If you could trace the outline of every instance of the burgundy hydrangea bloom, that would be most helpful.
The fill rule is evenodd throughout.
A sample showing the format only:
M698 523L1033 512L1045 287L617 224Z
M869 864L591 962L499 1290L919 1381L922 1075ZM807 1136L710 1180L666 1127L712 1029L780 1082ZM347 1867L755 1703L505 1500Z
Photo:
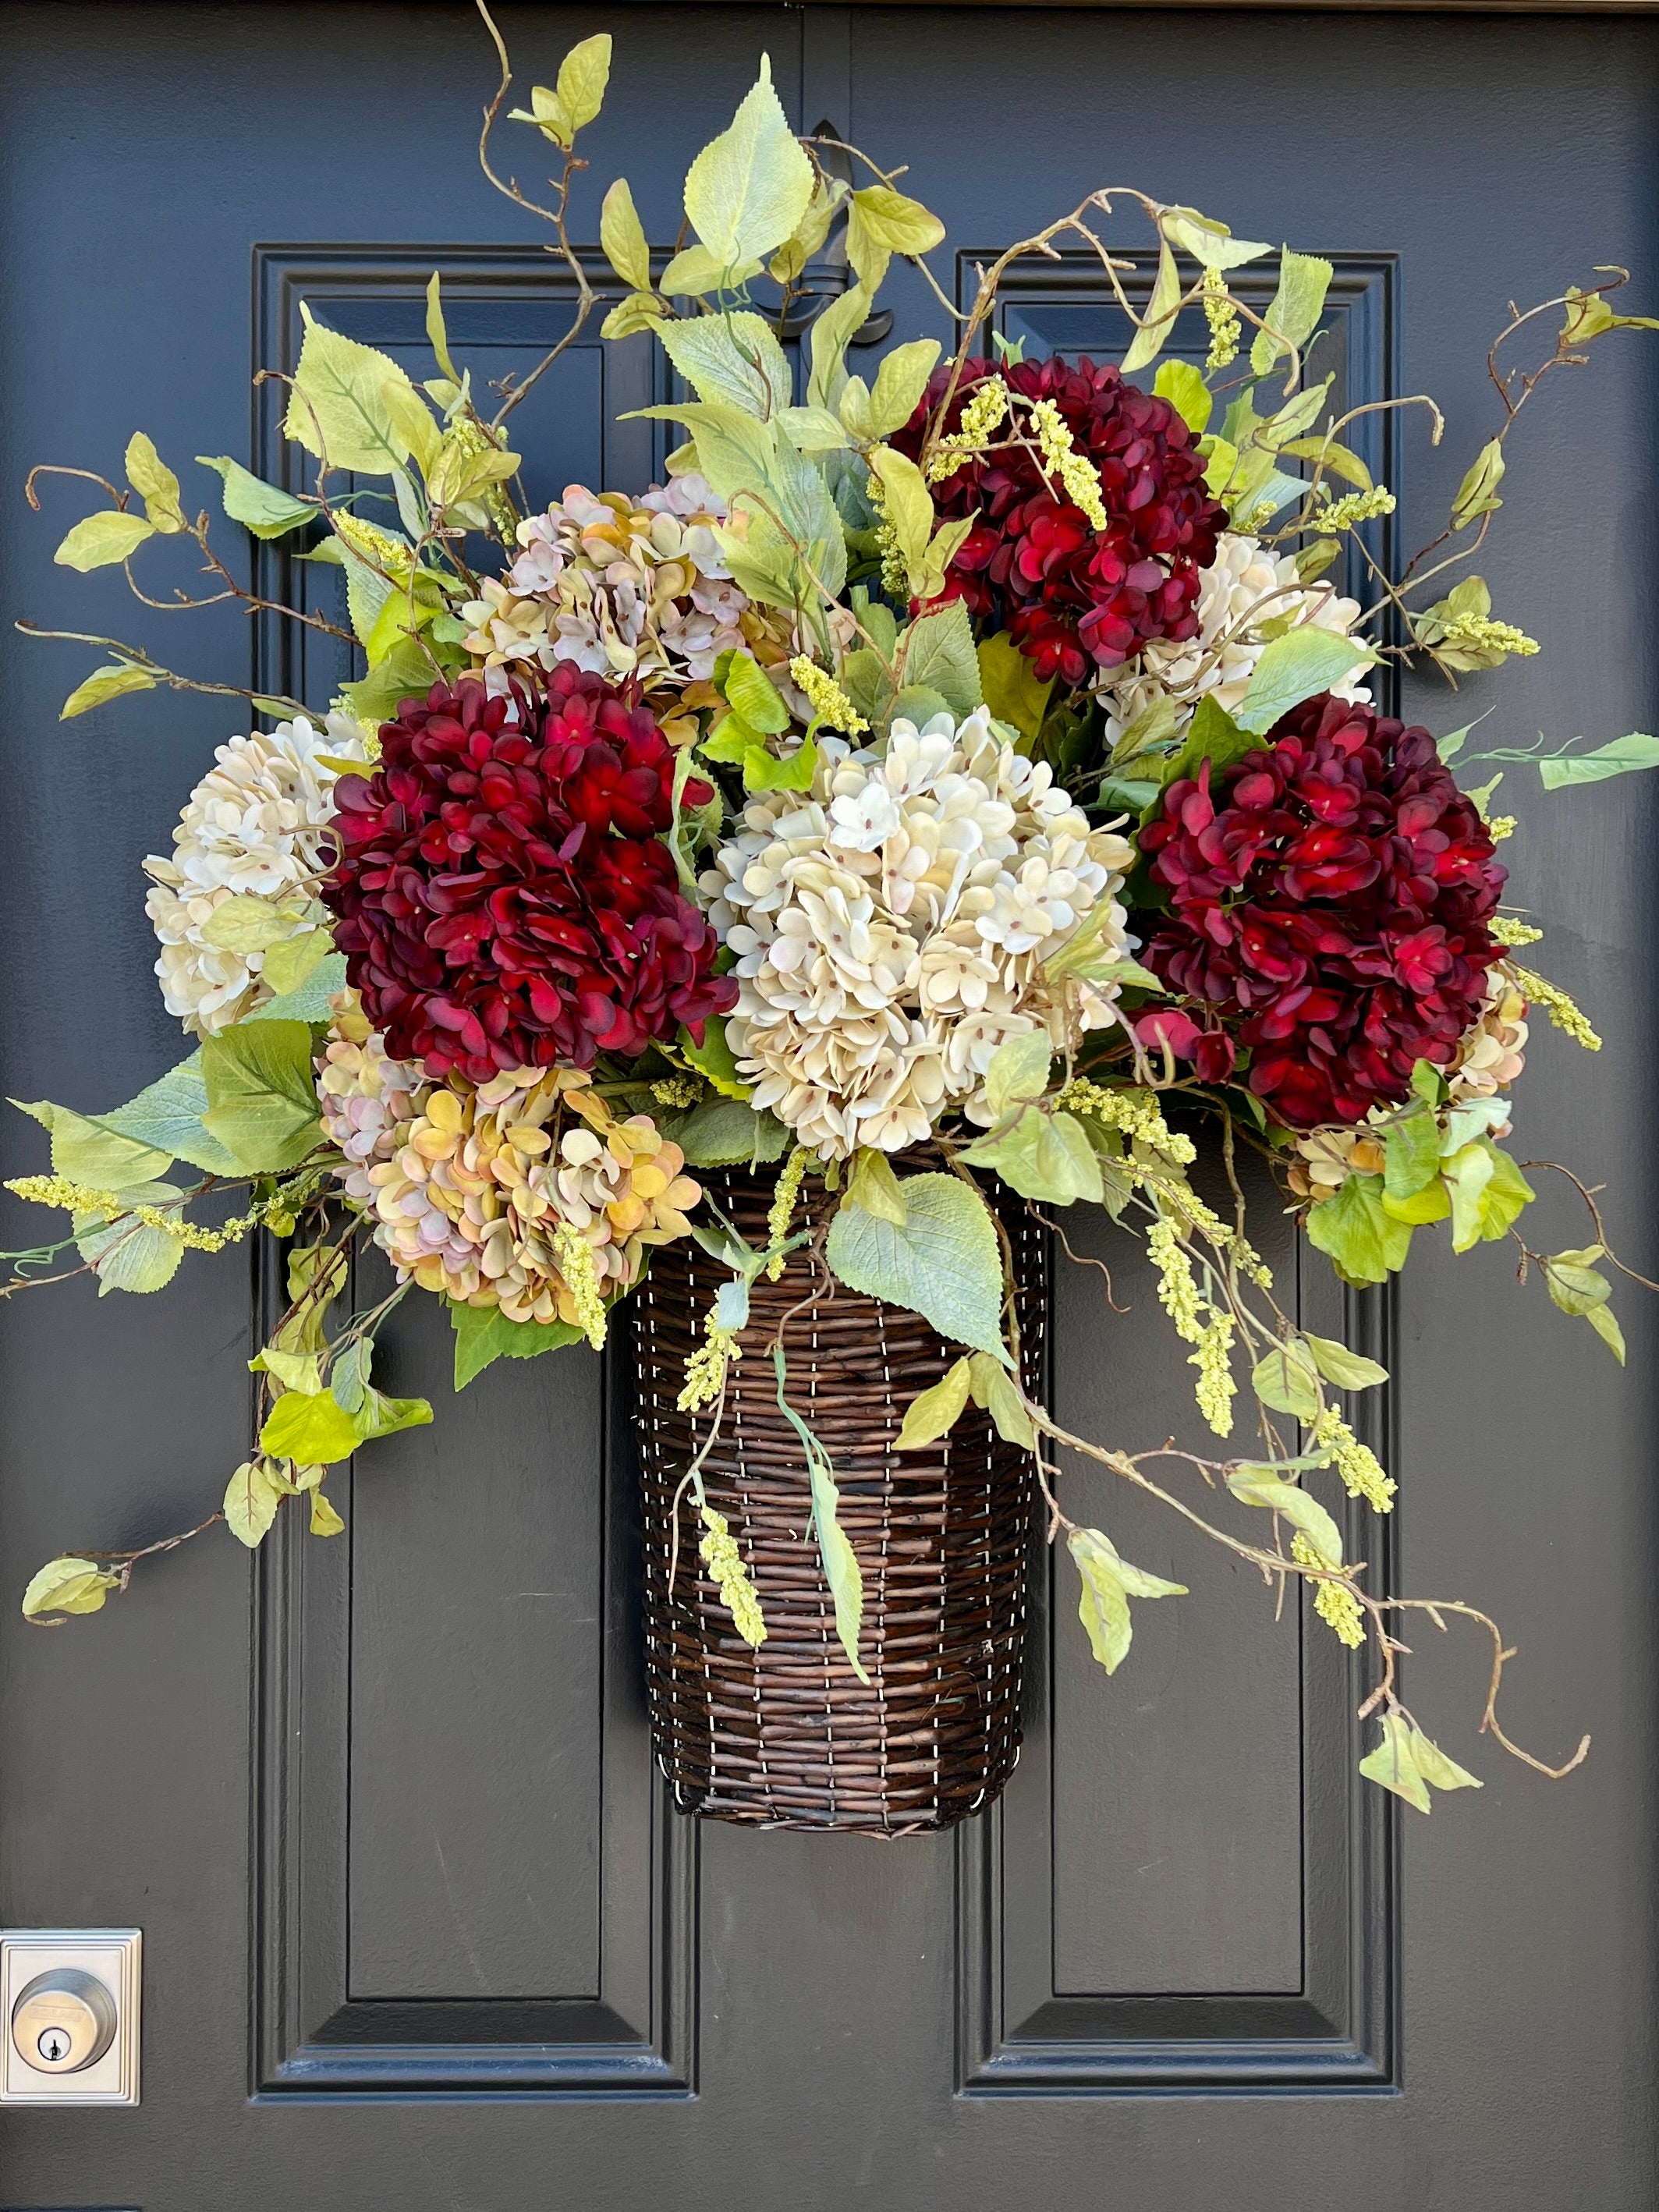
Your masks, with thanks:
M500 1071L557 1063L587 1068L600 1050L631 1057L684 1021L693 1030L736 1003L735 982L712 971L718 941L701 912L681 894L673 861L659 835L671 826L674 755L636 693L562 662L549 676L545 698L515 683L494 697L477 677L436 686L381 729L382 759L373 775L341 777L335 790L341 860L325 891L350 981L393 1058L421 1061L430 1077L486 1081ZM694 805L713 794L693 781L684 796Z
M972 615L1007 629L1043 680L1056 675L1067 688L1080 684L1094 667L1115 668L1153 639L1186 640L1196 635L1199 571L1212 561L1225 510L1210 496L1191 431L1170 403L1125 382L1117 368L1054 358L1022 364L967 361L944 428L957 430L963 406L986 377L1000 375L1011 392L1029 400L1052 399L1070 429L1073 445L1099 471L1109 527L1102 533L1043 477L1032 441L969 461L932 489L940 520L972 515L975 526L950 567L945 597L962 597ZM917 459L927 422L949 385L949 368L937 371L913 419L891 443Z
M1144 959L1171 988L1189 994L1212 1036L1218 1028L1251 1053L1248 1085L1291 1128L1360 1121L1372 1106L1403 1103L1417 1059L1445 1065L1478 1012L1498 947L1487 927L1506 876L1474 803L1459 791L1428 732L1323 694L1284 716L1257 750L1231 767L1171 785L1161 816L1140 833L1153 879L1170 891L1169 913L1154 926ZM1171 1036L1171 1050L1197 1059L1196 1049ZM1204 1036L1212 1072L1223 1056Z

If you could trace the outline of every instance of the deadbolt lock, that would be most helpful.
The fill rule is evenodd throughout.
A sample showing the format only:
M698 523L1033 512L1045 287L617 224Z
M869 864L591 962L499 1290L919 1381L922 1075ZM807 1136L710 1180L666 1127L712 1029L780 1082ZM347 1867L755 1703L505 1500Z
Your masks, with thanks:
M38 1974L20 1993L11 2012L11 2034L14 2049L27 2066L49 2074L77 2073L101 2058L115 2038L117 2010L109 1990L94 1976L73 1966Z
M0 1931L0 2104L134 2105L138 2101L142 1937L137 1929Z

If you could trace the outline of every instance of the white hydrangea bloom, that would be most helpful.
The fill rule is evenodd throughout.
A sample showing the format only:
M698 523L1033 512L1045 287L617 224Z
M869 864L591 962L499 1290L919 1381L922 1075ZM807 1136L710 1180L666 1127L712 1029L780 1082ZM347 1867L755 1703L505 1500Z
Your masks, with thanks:
M319 727L302 716L272 731L234 738L216 750L215 766L198 785L182 814L170 858L151 855L143 864L153 882L145 906L163 948L155 966L167 1006L192 1035L207 1036L234 1024L273 994L261 979L263 953L230 951L209 943L203 932L216 908L234 896L248 892L271 898L298 892L331 863L334 848L328 835L337 774L319 756L366 760L363 729L353 718L337 710ZM326 925L326 912L314 899L316 927Z
M1042 1028L1060 1045L1067 1028L1101 1027L1115 1018L1115 987L1050 988L1042 963L1106 907L1098 941L1103 960L1130 947L1118 895L1134 854L1125 837L1091 828L1045 765L1035 764L995 738L983 708L959 725L943 714L921 730L901 718L883 745L859 750L825 736L811 792L757 794L701 880L716 929L736 955L740 997L727 1032L758 1107L771 1108L808 1147L842 1158L863 1146L893 1151L920 1142L947 1109L975 1113L990 1057L1008 1037Z
M1177 729L1184 727L1199 700L1211 695L1230 713L1242 703L1249 679L1270 636L1284 626L1311 626L1346 636L1362 614L1358 601L1340 596L1327 581L1302 582L1291 556L1276 556L1251 535L1225 532L1218 538L1215 561L1201 575L1198 610L1200 634L1186 642L1154 641L1116 673L1102 695L1109 714L1105 738L1109 748L1160 694L1168 693L1177 702ZM1334 686L1334 696L1368 702L1371 693L1361 684Z

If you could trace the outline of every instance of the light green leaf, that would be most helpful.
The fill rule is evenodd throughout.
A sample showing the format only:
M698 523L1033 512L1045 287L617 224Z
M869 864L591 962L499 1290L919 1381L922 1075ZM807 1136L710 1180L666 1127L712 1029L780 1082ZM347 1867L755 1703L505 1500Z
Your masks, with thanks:
M791 712L775 686L750 655L734 652L726 666L722 689L728 702L750 731L763 735L781 734L791 726Z
M738 1073L724 1018L712 1016L705 1024L703 1042L698 1046L687 1027L681 1025L674 1048L680 1056L705 1077L725 1098L746 1102L752 1094L752 1087L743 1081Z
M1409 1199L1427 1188L1439 1173L1440 1132L1434 1112L1425 1107L1408 1114L1388 1130L1383 1140L1385 1161L1384 1179L1387 1196L1398 1200Z
M242 1026L270 1021L297 1020L313 1026L326 1023L331 1016L330 999L346 986L345 956L328 951L301 983L258 1006L243 1018Z
M994 718L1008 724L1028 739L1036 738L1056 679L1039 680L1032 663L1005 630L980 640L976 650L983 701Z
M319 1486L311 1489L308 1529L311 1535L326 1538L343 1532L345 1523Z
M1025 1450L1036 1450L1036 1432L1020 1393L1003 1367L988 1354L975 1352L969 1361L971 1392L975 1403L988 1412L998 1432L1003 1439Z
M1290 440L1279 447L1279 455L1322 463L1326 471L1364 491L1373 489L1373 480L1367 465L1348 447L1324 434ZM1328 567L1337 556L1340 549L1335 540L1331 539L1308 550L1327 556L1322 564ZM1304 580L1310 580L1307 570L1298 568Z
M271 1527L286 1489L274 1479L262 1459L245 1462L234 1472L225 1492L223 1508L226 1522L232 1534L249 1549L256 1549Z
M664 1132L681 1147L689 1166L704 1167L768 1164L781 1158L790 1141L788 1131L770 1112L757 1113L750 1105L722 1097L704 1102L684 1115L663 1123Z
M573 133L592 123L599 115L608 83L612 52L611 34L601 32L580 42L565 56L557 75L556 94Z
M1277 1512L1303 1533L1326 1565L1335 1570L1342 1565L1342 1540L1336 1523L1322 1504L1295 1484L1283 1480L1272 1465L1244 1462L1227 1474L1229 1490L1243 1504Z
M319 1141L320 1129L312 1066L313 1041L309 1026L300 1021L271 1020L235 1025L204 1042L201 1066L210 1103L204 1126L251 1171L272 1173L295 1165Z
M1484 446L1463 478L1451 507L1450 521L1453 530L1462 530L1481 517L1497 510L1503 504L1495 494L1506 470L1501 441L1495 438Z
M1207 758L1216 771L1229 766L1260 749L1260 736L1242 728L1211 694L1200 700L1186 736L1178 750L1155 763L1164 787L1185 778L1195 778L1201 763Z
M1322 1376L1340 1389L1352 1391L1381 1385L1389 1380L1389 1371L1376 1363L1354 1352L1336 1340L1328 1340L1304 1331L1302 1339Z
M684 320L665 319L658 327L658 335L674 367L705 403L724 401L763 421L773 418L792 404L793 389L790 367L768 323L758 314L738 311L727 315L708 315Z
M665 265L659 282L661 294L672 296L690 295L701 298L716 290L731 290L744 285L759 270L758 259L742 262L732 268L722 264L701 244L693 243L673 256Z
M409 440L395 426L386 403L388 388L413 389L404 372L389 356L319 324L302 302L305 333L283 425L284 434L331 468L384 476L400 465L410 453Z
M786 1395L786 1358L781 1340L772 1347L778 1407L797 1434L806 1462L812 1499L812 1521L817 1535L821 1558L834 1602L838 1635L855 1676L864 1684L869 1678L857 1651L863 1607L862 1578L856 1555L837 1518L839 1498L832 1464L819 1439L790 1406Z
M649 247L627 180L618 177L607 190L601 206L600 243L609 262L619 278L635 292L649 293L652 288Z
M405 636L366 678L341 686L342 695L358 720L374 726L394 717L404 698L424 699L436 680L431 658L412 637Z
M1454 1252L1463 1253L1478 1242L1500 1240L1535 1194L1512 1160L1484 1135L1462 1146L1443 1163L1442 1171L1450 1196Z
M1544 788L1550 790L1589 784L1626 773L1659 767L1659 737L1634 732L1579 755L1564 755L1540 760L1538 765Z
M788 406L781 410L777 418L781 429L797 448L806 454L848 450L851 441L839 422L825 410L811 406Z
M203 1127L203 1118L209 1106L199 1050L138 1094L131 1102L95 1119L100 1127L214 1175L236 1176L245 1172L239 1160Z
M1332 1198L1315 1204L1307 1214L1306 1229L1310 1241L1332 1258L1342 1279L1353 1284L1379 1283L1404 1265L1413 1236L1412 1225L1390 1216L1383 1208L1384 1178L1373 1175L1350 1175Z
M1079 1200L1103 1204L1105 1194L1098 1159L1082 1124L1068 1113L1044 1113L1033 1105L1024 1111L1012 1128L1000 1136L979 1138L959 1156L968 1164L993 1170L1011 1188L1030 1200L1066 1206Z
M867 455L870 466L879 480L885 497L887 513L914 591L921 580L934 523L934 507L922 473L915 462L889 447L877 446Z
M983 702L978 661L967 607L961 599L953 599L919 617L902 635L902 687L924 686L937 692L957 720L964 720Z
M808 392L810 404L836 411L847 380L844 362L848 343L868 317L873 294L860 283L835 300L814 319L810 332L811 368Z
M1281 1346L1268 1352L1253 1369L1252 1383L1255 1395L1264 1405L1310 1424L1319 1413L1321 1400L1315 1368L1296 1349Z
M434 270L429 278L426 291L425 329L436 362L443 375L453 385L459 388L463 381L450 353L441 296L441 273Z
M70 693L60 710L59 720L72 719L121 696L155 687L156 679L143 670L130 663L112 663L97 669Z
M296 990L332 951L331 940L325 928L312 928L300 932L268 947L261 963L261 978L276 994L285 995Z
M9 1101L51 1132L52 1173L99 1190L120 1192L137 1185L153 1182L169 1169L175 1154L108 1127L101 1121L46 1101Z
M123 562L156 531L154 525L143 516L111 509L101 511L82 520L70 531L54 554L55 562L85 573L98 568Z
M319 507L265 483L228 456L196 456L197 462L218 472L223 482L222 503L227 517L243 525L255 538L275 540L318 517Z
M936 1440L952 1428L968 1404L971 1360L966 1356L957 1360L939 1382L917 1395L907 1408L895 1449L902 1450L917 1449Z
M302 1464L329 1464L349 1457L362 1438L355 1418L344 1412L330 1391L313 1395L290 1390L276 1401L260 1432L260 1449L278 1458L290 1458Z
M1375 658L1369 648L1346 637L1304 624L1268 642L1252 672L1243 701L1232 717L1240 728L1260 737L1300 702L1346 680L1358 668Z
M1181 281L1174 252L1167 235L1161 240L1158 271L1146 313L1121 362L1122 374L1129 376L1157 358L1171 334L1182 293Z
M873 392L868 397L866 427L860 428L859 434L866 438L885 437L908 422L921 400L941 350L937 341L930 339L912 342L892 349L880 362Z
M943 241L945 233L944 224L921 204L889 186L877 185L857 190L852 197L856 216L872 242L890 252L914 258L926 254Z
M856 1152L842 1204L854 1204L878 1218L903 1229L908 1220L908 1207L902 1186L884 1152L866 1146Z
M781 284L793 283L801 276L811 258L822 249L837 211L848 196L848 186L839 179L829 179L820 173L815 180L813 194L805 214L769 264L771 275Z
M1621 1328L1609 1304L1604 1303L1590 1307L1583 1316L1610 1349L1622 1368L1626 1364L1626 1355L1625 1340Z
M1272 251L1268 243L1235 239L1224 224L1207 219L1194 210L1178 206L1164 209L1159 223L1164 237L1206 268L1215 267L1225 270L1245 264Z
M1251 345L1250 365L1255 376L1266 376L1287 348L1283 340L1299 350L1304 348L1317 326L1333 273L1332 264L1319 258L1294 252L1286 246L1281 254L1278 289L1264 319L1268 328L1257 332Z
M216 907L203 927L203 937L211 945L240 953L263 951L266 946L293 933L299 917L291 908L285 910L277 902L254 893L235 893Z
M921 1315L945 1336L1007 1360L1000 1327L1002 1295L1000 1255L994 1224L981 1196L957 1176L935 1173L904 1178L900 1186L908 1212L903 1226L881 1219L854 1204L836 1212L827 1240L827 1257L833 1273L849 1287Z
M1401 1715L1388 1712L1382 1718L1382 1741L1358 1763L1361 1775L1380 1784L1425 1814L1431 1813L1430 1795L1419 1765L1413 1733Z
M1483 1784L1447 1755L1419 1729L1413 1726L1412 1729L1413 1754L1417 1769L1423 1780L1435 1789L1482 1788Z
M66 1554L49 1562L28 1582L21 1606L26 1618L39 1621L50 1615L83 1615L100 1610L110 1590L119 1586L119 1575L88 1559Z
M1087 1632L1093 1655L1110 1675L1115 1673L1130 1648L1133 1631L1127 1597L1131 1594L1147 1599L1188 1593L1185 1586L1169 1582L1132 1566L1121 1559L1109 1539L1097 1530L1076 1527L1067 1533L1067 1547L1079 1568L1081 1582L1079 1614Z
M431 1404L422 1398L398 1398L387 1396L371 1388L364 1389L361 1401L352 1415L359 1441L371 1441L416 1426L430 1425L434 1417Z
M650 328L668 313L665 303L652 293L641 291L631 293L609 310L601 325L601 337L617 341Z
M1196 437L1205 433L1212 410L1212 398L1201 372L1191 363L1173 359L1161 362L1152 385L1155 394L1168 400Z
M581 1340L585 1333L577 1326L562 1322L542 1324L512 1322L495 1304L479 1308L447 1299L454 1339L453 1388L459 1392L500 1356L525 1359Z
M369 1388L374 1340L366 1334L349 1340L333 1360L329 1383L330 1392L344 1413L356 1416L363 1405ZM321 1388L319 1382L292 1379L283 1373L280 1377L289 1388L305 1389L315 1393ZM271 1356L268 1353L260 1355L268 1365Z
M1251 442L1254 448L1277 454L1289 441L1297 440L1312 427L1324 408L1334 377L1328 374L1322 380L1296 393L1273 416L1258 425Z
M760 78L738 107L732 125L695 157L684 188L685 210L699 239L724 269L747 260L761 259L785 243L805 214L812 197L814 179L811 163L793 134L772 84L769 58L763 57Z
M272 1345L264 1347L249 1364L250 1371L270 1373L287 1389L315 1395L322 1389L319 1353L284 1350ZM337 1373L357 1348L354 1345L336 1364Z
M180 488L178 477L161 460L151 439L139 431L130 439L124 459L129 484L143 499L147 517L155 530L165 534L179 534L188 526L180 502Z
M1054 1050L1046 1031L1036 1030L1007 1039L993 1055L987 1070L984 1085L988 1105L994 1121L1000 1121L1016 1103L1029 1103L1042 1097L1047 1091Z
M75 1213L71 1218L78 1253L100 1277L100 1298L116 1290L137 1295L153 1293L168 1284L182 1262L184 1246L179 1239L128 1214L107 1223L100 1213ZM173 1210L183 1194L177 1185L158 1182L130 1186L119 1194L132 1205L144 1204Z

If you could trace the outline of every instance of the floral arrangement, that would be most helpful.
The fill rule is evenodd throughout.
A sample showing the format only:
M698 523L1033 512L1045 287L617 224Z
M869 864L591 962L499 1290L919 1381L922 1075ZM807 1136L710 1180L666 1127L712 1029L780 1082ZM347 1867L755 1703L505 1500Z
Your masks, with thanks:
M1508 437L1540 380L1644 319L1614 312L1620 270L1510 319L1491 355L1498 416L1428 552L1388 575L1364 526L1392 509L1318 368L1329 263L1286 247L1264 313L1233 295L1230 274L1272 253L1189 208L1103 191L986 269L959 312L929 270L944 227L869 156L792 133L766 71L687 173L683 243L659 266L621 178L604 195L599 234L623 291L600 302L570 241L580 137L604 100L611 41L589 38L512 118L554 153L543 201L495 167L508 61L486 13L502 67L479 147L490 180L550 224L580 294L566 348L600 304L607 340L660 343L685 395L652 410L686 430L659 486L525 499L509 421L534 375L485 398L452 357L434 274L426 382L309 316L284 422L306 481L287 490L217 459L228 520L341 569L343 621L250 593L149 439L132 437L123 484L70 468L106 494L56 556L82 571L191 548L210 588L359 646L365 670L329 707L246 694L265 725L222 744L149 874L162 994L195 1048L130 1104L97 1114L40 1103L52 1166L8 1188L71 1217L64 1242L11 1256L15 1292L65 1253L106 1291L155 1292L185 1259L262 1233L287 1241L288 1308L260 1353L258 1440L211 1516L249 1547L301 1496L315 1535L338 1532L327 1474L367 1442L432 1417L374 1386L375 1333L411 1287L446 1302L459 1387L497 1359L594 1344L662 1243L692 1236L732 1270L685 1370L681 1404L718 1433L757 1277L796 1266L924 1316L962 1357L907 1409L902 1446L935 1439L974 1401L1027 1450L1079 1571L1083 1626L1109 1674L1131 1647L1132 1602L1182 1595L1060 1510L1054 1455L1071 1449L1160 1499L1376 1661L1362 1709L1382 1729L1363 1771L1426 1812L1430 1790L1474 1784L1399 1699L1401 1608L1468 1617L1492 1638L1489 1730L1507 1647L1478 1607L1395 1595L1348 1557L1331 1505L1346 1492L1386 1516L1395 1486L1350 1416L1384 1370L1287 1315L1249 1234L1241 1161L1253 1153L1345 1284L1382 1283L1420 1235L1513 1244L1521 1271L1623 1363L1611 1249L1592 1194L1582 1249L1535 1250L1522 1225L1535 1188L1506 1144L1530 1025L1540 1016L1594 1052L1586 1017L1520 958L1541 932L1507 900L1502 764L1536 759L1547 790L1656 764L1653 738L1475 751L1388 711L1397 667L1418 659L1455 679L1535 651L1468 569L1498 511ZM1020 1382L1008 1335L1013 1285L986 1192L999 1182L1060 1231L1067 1209L1095 1206L1144 1243L1214 1445L1206 1455L1073 1436ZM1025 360L992 328L1001 276L1062 236L1096 252L1125 323L1121 361ZM953 334L895 345L863 376L847 358L896 254L922 271ZM23 1611L46 1623L98 1610L166 1540L131 1553L66 1553L29 1583ZM738 1543L691 1464L684 1480L734 1632L758 1648L767 1626ZM69 696L65 717L187 677L105 639L111 658ZM737 1235L707 1179L736 1168L776 1178L765 1245ZM815 1529L855 1672L860 1564L820 1499ZM380 1247L397 1286L378 1306L342 1314L353 1247ZM805 274L838 224L854 282L824 305ZM1103 240L1125 216L1151 226L1152 261Z

